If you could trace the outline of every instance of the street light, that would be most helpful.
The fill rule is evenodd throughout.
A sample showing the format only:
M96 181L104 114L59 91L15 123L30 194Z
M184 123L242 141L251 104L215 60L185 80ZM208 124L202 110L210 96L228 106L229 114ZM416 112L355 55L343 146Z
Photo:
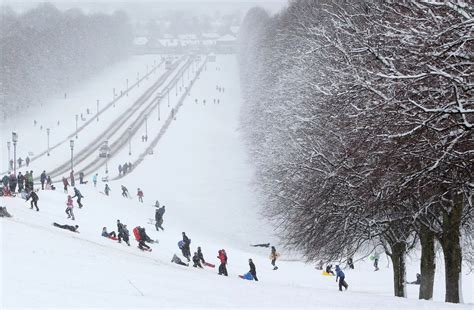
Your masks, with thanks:
M97 114L97 121L99 121L99 100L98 98L96 102Z
M50 128L47 128L46 133L47 131L47 156L50 156Z
M75 170L73 168L73 154L74 144L74 140L70 140L71 157L71 171Z
M126 82L126 96L128 96L129 88L129 81L127 77Z
M160 121L160 108L161 98L159 97L157 97L158 103L158 121Z
M10 163L11 158L10 153L11 142L9 141L7 141L8 157L8 166L7 164L8 169L6 170L11 170L12 168L11 164Z
M12 139L14 147L14 175L16 175L16 147L18 140L18 134L16 132L12 132Z
M146 141L148 137L147 136L147 115L145 115L145 141Z
M133 154L131 152L131 141L132 133L132 129L131 125L128 129L129 133L129 155Z
M78 121L79 115L77 114L75 115L76 127L76 131L75 138L78 139Z

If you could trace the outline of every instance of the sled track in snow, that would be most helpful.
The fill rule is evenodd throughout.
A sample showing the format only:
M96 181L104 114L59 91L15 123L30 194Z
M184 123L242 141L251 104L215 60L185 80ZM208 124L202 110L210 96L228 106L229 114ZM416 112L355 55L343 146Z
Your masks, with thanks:
M138 159L133 162L132 167L132 171L140 164L142 163L145 158L156 146L163 136L167 131L173 120L179 111L179 110L184 103L184 101L188 95L189 92L197 79L198 79L201 72L206 64L205 61L202 66L198 70L196 75L191 82L187 90L181 97L175 107L174 114L170 115L165 122L157 135L152 141L145 151L138 157ZM120 179L126 175L120 175L111 179L116 180ZM129 171L127 174L128 175Z
M108 137L109 135L117 132L123 125L126 120L132 117L135 112L139 110L165 82L175 71L182 59L174 63L172 68L164 74L136 100L136 102L125 111L110 125L103 131L89 144L87 148L82 150L75 155L75 163L80 163L86 160L91 155L96 152L103 143L105 139L104 137ZM54 181L61 181L55 178L61 177L65 175L69 175L70 167L70 161L68 160L56 168L51 170L49 174ZM128 132L120 137L122 139L125 134L128 137ZM136 133L137 128L131 132ZM134 125L138 124L134 121ZM38 176L35 180L39 180ZM114 147L117 144L113 144Z
M146 107L135 120L131 126L132 128L131 134L132 136L137 133L140 127L143 123L146 116L148 115L160 104L161 100L160 98L155 98ZM109 157L110 158L112 157L128 144L130 136L129 132L125 132L110 145L111 151ZM95 160L86 166L80 169L86 175L94 173L99 168L105 164L105 159L101 160ZM170 81L168 89L171 89L175 84L179 82L179 76L190 66L192 62L188 60L188 62L179 70L174 78ZM94 150L95 152L98 150Z

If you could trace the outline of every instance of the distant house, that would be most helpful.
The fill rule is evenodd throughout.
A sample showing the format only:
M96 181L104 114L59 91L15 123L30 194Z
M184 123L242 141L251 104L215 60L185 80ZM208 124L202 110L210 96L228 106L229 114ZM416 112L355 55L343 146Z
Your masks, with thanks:
M216 48L215 48L217 53L225 54L229 54L236 53L237 47L237 40L235 36L228 34L226 34L216 40Z

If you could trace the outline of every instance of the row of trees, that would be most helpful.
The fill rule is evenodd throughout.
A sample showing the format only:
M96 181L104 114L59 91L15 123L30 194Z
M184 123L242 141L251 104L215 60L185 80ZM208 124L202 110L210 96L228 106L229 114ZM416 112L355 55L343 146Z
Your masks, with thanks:
M97 14L85 15L77 8L62 12L49 4L41 4L36 8L21 14L17 14L8 7L0 7L0 14L1 25L0 30L0 89L3 112L19 110L28 105L36 104L55 92L64 92L67 87L71 86L108 65L128 55L133 38L131 28L128 23L127 16L121 12L117 12L112 15Z
M300 250L308 260L343 260L354 255L367 256L377 247L382 247L393 262L395 296L406 297L405 260L407 253L417 245L421 245L421 274L420 299L431 299L433 294L436 246L440 245L445 261L446 301L457 303L462 300L460 283L463 261L472 263L474 140L472 133L474 120L473 83L473 6L453 1L435 2L421 1L399 2L369 1L301 0L292 2L281 14L271 17L260 8L250 10L244 20L239 35L239 59L244 100L242 119L249 148L257 169L257 180L263 194L267 215L275 222L288 248Z

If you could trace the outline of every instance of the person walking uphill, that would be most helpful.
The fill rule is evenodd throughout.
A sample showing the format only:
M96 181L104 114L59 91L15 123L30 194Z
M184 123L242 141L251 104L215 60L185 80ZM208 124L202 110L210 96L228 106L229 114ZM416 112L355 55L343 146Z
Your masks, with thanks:
M80 209L81 208L83 207L83 206L81 202L81 199L84 198L84 197L79 190L75 187L74 188L74 196L72 198L78 197L77 198L77 203Z
M216 257L220 260L220 264L218 270L218 274L228 276L227 270L226 267L227 261L227 257L226 253L224 249L222 249L218 251L218 256Z
M72 220L76 220L75 219L73 211L73 201L71 195L68 195L68 199L66 203L67 205L67 207L65 211L68 216L68 218L72 218Z
M249 273L254 277L252 278L256 281L258 281L257 275L256 272L256 268L252 260L253 259L249 259L249 266L250 268Z
M348 285L345 281L345 276L344 272L340 269L338 265L337 264L335 269L336 273L336 281L337 283L339 278L339 290L342 291L342 287L344 287L346 291L348 289Z
M276 263L277 258L279 257L279 253L276 252L276 249L273 245L271 248L270 260L271 258L271 263L273 266L274 267L273 270L277 270L278 268L275 263Z
M41 188L43 191L44 189L44 185L46 181L47 177L45 170L44 169L40 176Z
M164 231L164 228L162 227L163 221L163 216L165 212L165 207L164 204L161 208L157 209L156 208L155 215L155 222L156 220L155 227L158 232L160 228L162 230Z
M33 207L36 207L36 211L40 211L39 210L37 203L39 199L38 195L33 191L31 191L28 196L27 202L31 197L31 208L29 209L33 209Z
M142 190L139 188L138 187L137 192L138 200L142 203L143 203L143 199L144 195Z
M129 237L129 233L127 228L126 225L121 223L120 220L117 220L118 242L121 243L122 239L126 242L128 246L130 246Z

